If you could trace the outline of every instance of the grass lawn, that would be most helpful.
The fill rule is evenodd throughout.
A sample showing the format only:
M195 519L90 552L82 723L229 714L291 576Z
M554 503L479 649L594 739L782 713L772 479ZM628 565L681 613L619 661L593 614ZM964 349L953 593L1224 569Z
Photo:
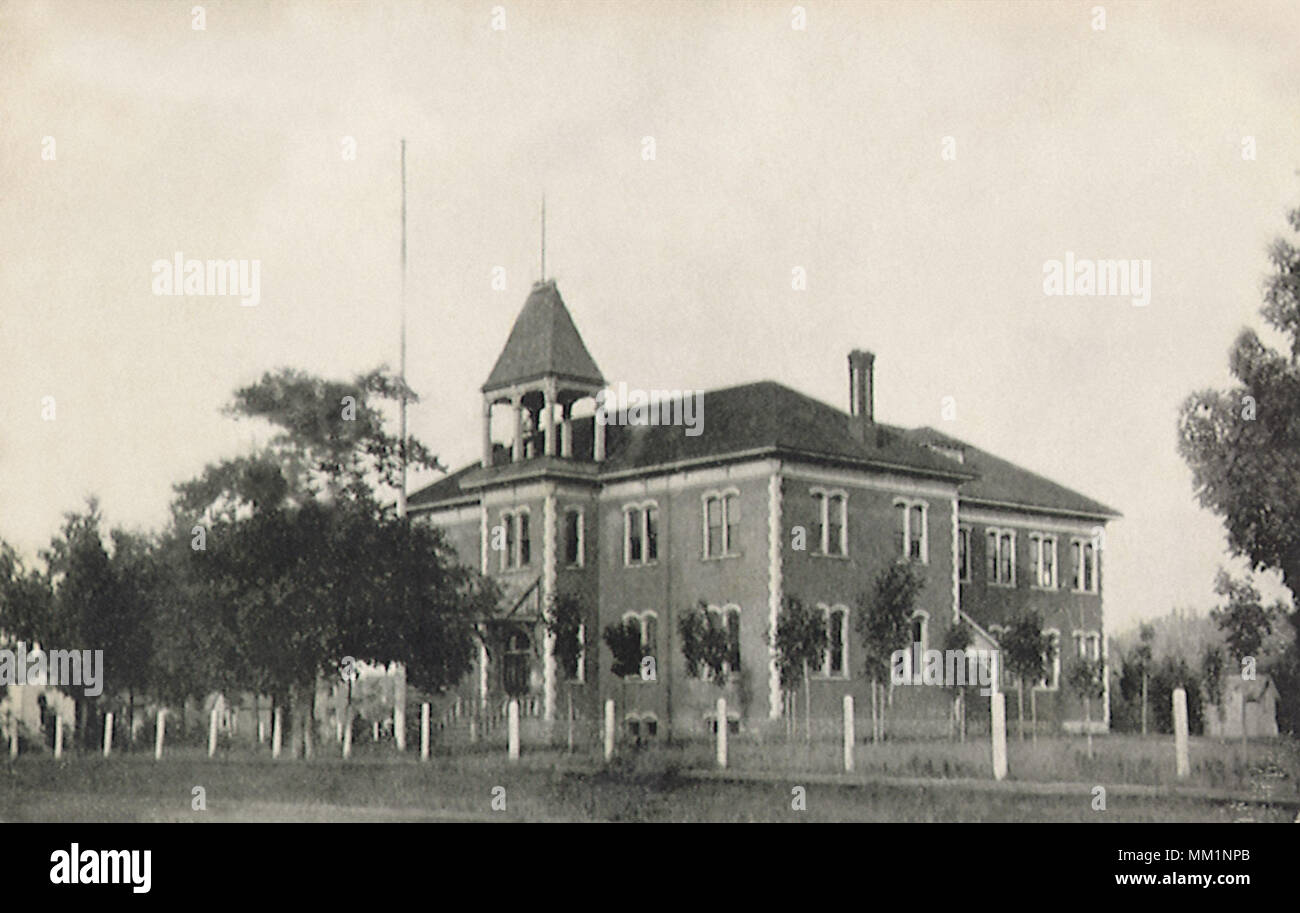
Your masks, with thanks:
M907 742L857 746L855 774L836 776L839 752L832 743L762 745L733 736L728 779L715 779L711 744L701 742L623 752L608 769L587 755L570 756L559 750L527 750L516 765L492 746L444 751L423 765L414 751L400 759L378 746L348 761L319 757L307 763L236 751L209 760L201 749L177 749L159 763L146 752L103 758L97 754L69 755L57 763L47 755L29 755L7 764L0 785L0 821L398 821L402 820L745 821L1292 821L1300 774L1300 751L1294 741L1266 739L1252 744L1248 763L1239 757L1240 746L1193 738L1191 778L1179 787L1201 794L1180 794L1168 788L1173 779L1172 738L1107 737L1094 738L1094 758L1089 762L1082 738L1040 739L1038 746L1009 741L1011 777L1001 784L991 782L986 746L977 743ZM1204 795L1206 790L1233 791L1247 798L1284 800L1280 806ZM803 785L808 796L805 812L791 809L793 787ZM1092 810L1093 785L1107 787L1107 810ZM193 787L203 786L207 811L192 810ZM504 787L505 810L493 809L494 787Z

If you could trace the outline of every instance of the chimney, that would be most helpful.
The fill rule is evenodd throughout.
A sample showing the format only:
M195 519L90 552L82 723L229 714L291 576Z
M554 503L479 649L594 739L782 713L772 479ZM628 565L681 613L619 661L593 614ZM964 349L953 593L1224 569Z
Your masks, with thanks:
M856 349L848 355L850 386L850 412L849 429L851 434L861 442L866 443L868 439L868 430L874 421L873 385L874 353Z

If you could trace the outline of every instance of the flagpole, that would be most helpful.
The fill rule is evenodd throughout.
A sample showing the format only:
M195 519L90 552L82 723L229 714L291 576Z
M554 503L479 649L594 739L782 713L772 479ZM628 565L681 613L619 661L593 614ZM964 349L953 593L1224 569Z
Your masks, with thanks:
M401 383L400 400L400 484L397 503L398 517L405 518L407 510L407 408L406 381L406 277L407 247L406 164L406 143L404 137L401 141L401 300L400 363L399 371Z

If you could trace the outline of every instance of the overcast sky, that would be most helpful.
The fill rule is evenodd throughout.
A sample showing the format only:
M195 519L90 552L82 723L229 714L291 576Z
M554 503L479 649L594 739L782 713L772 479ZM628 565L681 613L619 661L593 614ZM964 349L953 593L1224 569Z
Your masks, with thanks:
M504 2L505 29L492 29L493 3L206 3L204 30L194 30L193 2L0 3L0 536L32 555L87 494L98 494L108 523L150 529L164 522L172 484L250 446L258 432L218 414L234 388L282 365L343 378L398 357L399 137L409 141L409 378L424 401L412 409L411 428L451 465L478 458L481 386L538 271L539 198L547 198L547 264L606 379L636 387L705 389L770 378L846 408L848 349L876 352L876 416L899 425L934 425L1122 510L1107 539L1107 608L1112 630L1181 605L1208 607L1225 544L1219 521L1193 504L1189 473L1175 451L1177 407L1193 389L1228 384L1227 348L1242 325L1256 324L1268 244L1300 197L1300 19L1292 3L1105 3L1105 30L1094 29L1096 3L806 3L806 30L792 29L792 3ZM1043 264L1066 255L1152 261L1151 302L1043 295ZM261 301L153 295L151 265L180 251L188 257L261 260ZM807 291L791 289L792 268L807 270ZM45 396L55 397L56 420L41 420ZM956 420L942 418L943 397L955 397ZM496 266L506 269L507 290L490 286ZM1255 160L1243 159L1243 137L1254 137ZM344 137L356 139L356 160L344 159Z

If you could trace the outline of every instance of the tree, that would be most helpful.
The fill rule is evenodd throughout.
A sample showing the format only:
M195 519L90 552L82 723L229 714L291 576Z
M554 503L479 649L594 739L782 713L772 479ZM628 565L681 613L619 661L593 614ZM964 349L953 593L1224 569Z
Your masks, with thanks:
M216 680L248 672L279 701L289 702L295 750L310 751L310 718L315 677L336 670L345 656L376 663L403 663L423 686L440 686L463 675L470 663L474 621L494 592L476 573L459 567L437 531L390 515L376 492L395 485L404 459L411 467L442 468L423 444L388 433L381 404L416 398L400 379L381 368L346 382L324 380L290 369L265 374L260 381L237 390L225 414L267 421L277 432L259 453L209 465L198 478L177 486L173 512L176 530L202 526L208 543L192 553L187 565L197 579L191 595L214 618L208 627L221 657L210 671Z
M553 653L558 669L570 686L578 677L579 665L583 650L584 614L581 602L578 597L570 593L561 593L553 597L550 609L545 615L544 622L548 632L554 640ZM574 732L573 693L571 687L566 689L568 701L568 750L573 751Z
M769 632L769 637L775 656L779 679L783 692L792 693L798 686L803 688L805 699L805 726L806 740L811 743L810 680L810 668L820 665L828 644L828 634L825 617L821 612L806 607L797 596L785 595L775 631Z
M1253 329L1242 329L1230 351L1229 366L1238 384L1226 390L1205 390L1192 394L1183 404L1179 420L1179 450L1192 472L1195 491L1200 503L1223 518L1231 551L1248 559L1253 567L1277 569L1292 594L1300 593L1300 248L1279 237L1269 250L1274 272L1266 281L1261 316L1289 342L1289 351L1278 351L1265 345ZM1291 230L1300 232L1300 208L1287 213Z
M1140 643L1134 648L1132 655L1133 662L1141 677L1141 731L1144 736L1148 734L1148 679L1153 660L1152 644L1155 636L1155 629L1150 623L1142 623L1139 632Z
M872 684L873 741L879 741L884 732L884 695L880 685L889 680L892 654L897 650L909 648L911 635L910 626L916 600L924 585L924 577L911 561L899 561L890 564L877 575L871 592L860 594L857 600L857 624L864 646L864 669Z
M1223 688L1226 665L1226 657L1222 647L1213 644L1207 646L1202 657L1202 683L1205 702L1214 705L1217 709L1220 721L1224 720L1223 693Z
M727 634L719 616L708 611L706 603L701 600L696 607L683 611L678 618L678 631L688 676L693 678L710 680L720 688L726 685L729 672L729 644Z
M1015 619L1001 640L1007 667L1016 677L1018 697L1018 737L1023 742L1023 706L1024 684L1029 681L1031 690L1031 710L1035 740L1037 730L1035 685L1046 677L1051 663L1054 658L1054 646L1050 636L1043 633L1041 615L1035 611L1029 611Z
M1265 637L1272 632L1272 616L1277 613L1285 614L1285 609L1280 602L1271 608L1262 604L1260 594L1249 578L1235 581L1221 568L1216 579L1215 592L1227 600L1226 605L1212 609L1211 616L1225 636L1227 650L1237 667L1242 680L1254 680L1253 666L1260 659L1259 654ZM1247 745L1246 712L1246 696L1243 689L1241 715L1243 751ZM1253 669L1248 676L1244 667L1248 661Z
M1101 660L1091 660L1079 657L1071 666L1067 678L1067 686L1071 692L1083 701L1085 712L1085 730L1087 737L1088 758L1093 758L1093 751L1091 721L1091 701L1104 695L1104 666Z
M963 619L946 629L943 646L946 656L949 651L966 652L974 642L974 634L970 625ZM961 742L965 743L966 729L966 692L972 683L958 684L954 682L948 684L954 693L953 720Z
M643 653L640 624L633 618L627 618L619 622L610 624L604 629L603 638L612 655L611 673L617 677L624 678L638 674Z

